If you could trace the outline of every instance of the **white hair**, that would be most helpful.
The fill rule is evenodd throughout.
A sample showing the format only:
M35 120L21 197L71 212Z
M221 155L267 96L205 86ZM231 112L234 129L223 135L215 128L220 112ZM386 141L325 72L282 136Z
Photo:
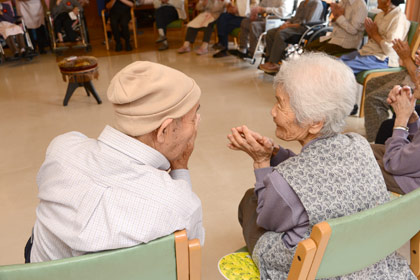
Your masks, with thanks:
M356 101L357 86L354 74L351 69L340 60L322 53L310 53L301 54L301 56L284 61L279 71L274 80L274 85L275 89L280 86L289 96L290 100L290 104L296 116L296 120L299 125L305 125L315 123L320 121L324 121L324 125L320 132L320 137L327 137L332 136L341 132L345 125L345 119L349 114L353 108Z

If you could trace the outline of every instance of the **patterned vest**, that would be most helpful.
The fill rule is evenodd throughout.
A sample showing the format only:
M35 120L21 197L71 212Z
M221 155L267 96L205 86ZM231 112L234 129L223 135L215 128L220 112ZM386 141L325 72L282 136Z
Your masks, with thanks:
M348 134L339 134L329 138L317 140L306 147L299 155L292 157L281 163L275 168L289 184L298 196L304 207L309 217L309 228L304 238L309 236L313 226L322 221L348 215L368 209L387 202L389 197L383 177L367 141L360 135L353 133ZM286 279L296 248L287 248L282 241L283 233L267 232L258 240L253 252L253 258L260 269L261 279ZM377 267L373 270L369 268L348 276L351 278L341 277L335 279L374 279ZM383 274L380 279L387 279ZM387 264L384 259L384 265L384 270ZM406 276L399 279L410 279Z

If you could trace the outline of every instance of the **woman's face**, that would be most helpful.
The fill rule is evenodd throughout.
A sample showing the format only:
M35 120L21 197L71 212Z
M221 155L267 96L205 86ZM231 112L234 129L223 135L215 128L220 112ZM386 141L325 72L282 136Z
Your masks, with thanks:
M391 4L391 0L378 0L377 8L385 12L385 14L388 10Z
M282 86L280 84L276 90L276 102L271 111L272 117L273 115L273 120L276 125L276 136L280 139L287 141L292 141L296 140L302 142L308 137L309 133L309 125L302 125L302 126L297 123L295 114L290 104L290 99L288 94L284 91Z

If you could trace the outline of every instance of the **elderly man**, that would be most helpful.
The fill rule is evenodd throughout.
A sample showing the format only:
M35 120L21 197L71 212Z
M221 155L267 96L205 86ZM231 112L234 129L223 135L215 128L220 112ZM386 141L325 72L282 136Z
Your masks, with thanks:
M321 0L303 0L300 4L296 12L295 16L286 22L278 28L275 28L268 31L266 37L266 56L267 58L265 63L260 65L260 69L269 74L277 73L280 67L279 64L285 57L284 52L288 44L287 41L296 36L301 36L306 30L304 24L308 22L320 21L323 13L323 5Z
M36 209L37 217L32 235L33 243L30 259L32 263L65 258L105 250L128 247L147 242L185 228L189 238L199 238L203 245L204 239L201 202L192 190L188 168L189 159L193 149L200 117L197 113L201 92L195 81L179 71L155 63L139 61L131 64L115 75L108 89L108 99L114 104L115 118L115 128L106 125L98 139L91 139L78 132L70 132L56 137L48 147L45 160L38 174L37 179L40 203Z
M309 44L306 48L309 51L321 51L331 55L336 55L346 53L357 50L360 46L363 38L364 28L364 21L368 14L366 4L364 0L343 0L339 3L331 3L330 5L332 13L334 17L332 21L333 30L331 35L328 39L321 42L319 39Z
M357 88L353 73L345 64L340 61L321 53L307 53L294 60L284 61L275 80L276 100L271 112L275 126L276 136L285 141L298 141L303 147L300 153L296 154L277 145L270 139L243 126L234 128L228 137L230 149L245 151L252 159L256 180L255 188L246 193L239 206L239 220L243 229L244 239L261 274L261 279L286 279L291 265L297 244L309 235L313 226L319 222L329 219L344 216L375 207L388 201L389 197L382 175L366 139L355 133L341 133L345 125L345 119L352 107L356 96ZM383 260L346 278L365 280L367 274L372 279L416 279L405 260L394 253Z
M292 16L293 10L294 0L262 0L259 5L253 8L251 12L250 16L242 20L241 25L241 31L240 36L239 47L238 51L233 53L240 58L252 58L256 48L258 41L259 36L265 31L265 27L266 23L264 17L261 16L265 14L274 15L279 18L286 18Z

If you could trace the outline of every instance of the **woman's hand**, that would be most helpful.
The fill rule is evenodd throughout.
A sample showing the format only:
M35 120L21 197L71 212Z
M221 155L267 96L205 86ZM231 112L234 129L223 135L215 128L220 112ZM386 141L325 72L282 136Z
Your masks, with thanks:
M364 23L366 32L367 32L369 38L371 38L377 42L379 45L382 40L382 38L380 35L378 31L378 27L377 27L376 23L373 22L372 19L371 19L367 17Z
M416 100L412 95L410 87L406 86L402 88L399 86L395 86L389 94L387 101L392 107L396 115L395 126L406 126L413 113Z
M275 150L275 147L272 140L266 137L261 136L260 134L249 129L245 126L239 126L241 127L231 128L232 133L227 136L230 142L228 145L229 148L233 150L240 150L246 152L254 161L254 169L262 168L270 166L270 160L274 150ZM278 150L277 146L276 153Z
M415 64L418 66L420 66L420 50L419 48L416 52L415 59Z
M391 42L393 43L393 48L397 53L401 60L405 61L403 60L411 59L411 50L409 45L407 41L403 41L399 39L395 39Z

